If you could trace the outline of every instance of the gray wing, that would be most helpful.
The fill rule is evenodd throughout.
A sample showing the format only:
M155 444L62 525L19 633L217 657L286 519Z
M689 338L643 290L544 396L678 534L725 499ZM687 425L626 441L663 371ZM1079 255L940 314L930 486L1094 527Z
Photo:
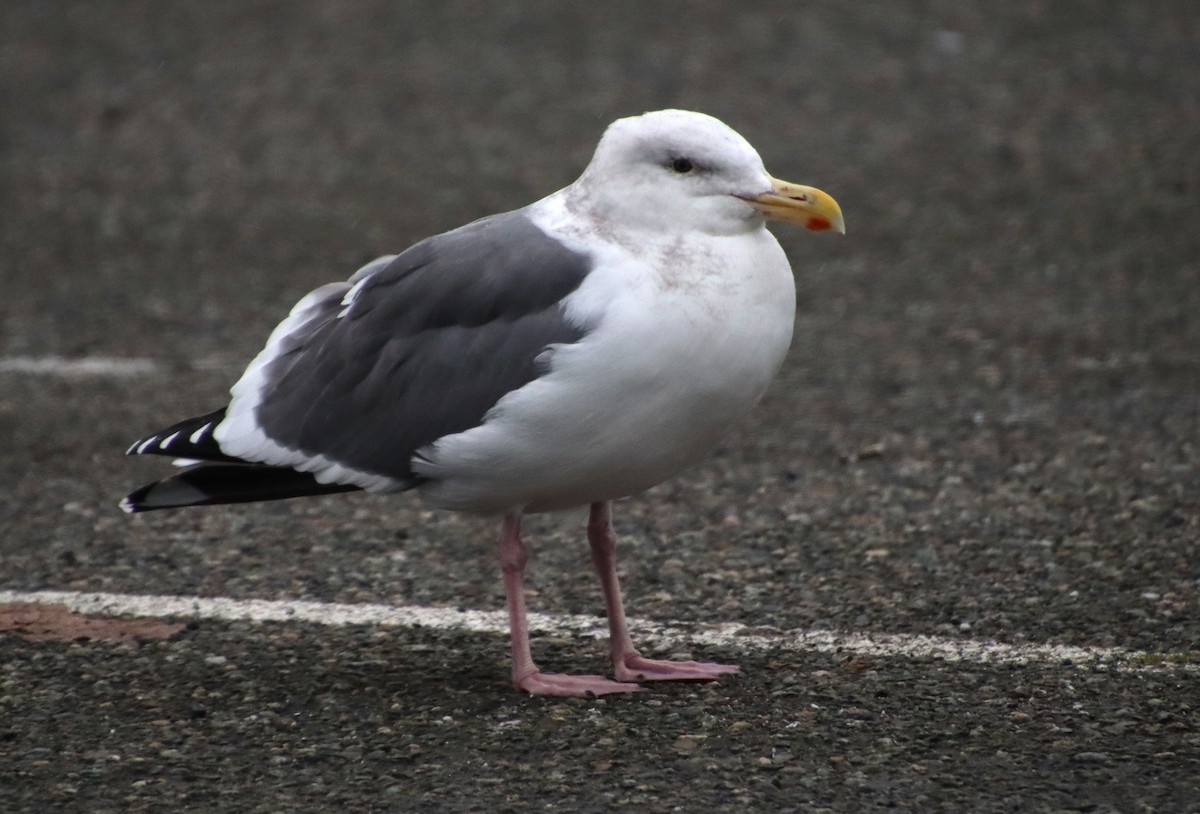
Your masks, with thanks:
M501 397L539 377L545 368L535 360L548 346L579 341L586 330L565 320L561 301L579 286L591 268L590 258L554 241L519 211L493 216L420 242L388 262L371 264L346 283L317 290L309 317L281 342L280 352L265 365L255 420L271 440L310 457L319 455L345 466L402 480L415 480L410 462L414 452L443 436L476 427Z

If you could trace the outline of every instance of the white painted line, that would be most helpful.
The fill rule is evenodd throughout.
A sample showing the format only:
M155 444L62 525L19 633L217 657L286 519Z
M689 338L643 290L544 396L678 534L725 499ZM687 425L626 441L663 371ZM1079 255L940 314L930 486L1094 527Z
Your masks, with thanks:
M1115 648L1041 644L1008 644L991 641L902 634L866 634L818 630L777 630L734 623L690 626L668 625L633 618L628 622L636 639L659 647L676 648L700 645L747 651L780 649L884 658L930 658L942 661L1003 664L1068 663L1080 666L1104 666L1120 670L1156 670L1171 667L1200 672L1200 664L1189 658L1180 663L1170 654L1158 654ZM373 604L342 604L321 602L68 592L0 590L0 603L61 604L76 612L98 615L313 623L331 626L364 625L426 628L501 635L509 633L506 612ZM603 639L608 635L604 619L590 616L530 614L530 629L545 633Z
M158 364L149 359L129 359L98 357L88 357L72 359L54 356L46 357L0 357L0 373L8 373L30 375L55 376L67 378L92 377L129 377L147 375L155 372L158 368Z

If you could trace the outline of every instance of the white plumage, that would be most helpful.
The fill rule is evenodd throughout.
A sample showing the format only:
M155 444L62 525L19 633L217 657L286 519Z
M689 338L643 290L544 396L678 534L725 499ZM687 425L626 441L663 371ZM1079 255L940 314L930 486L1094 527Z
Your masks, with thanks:
M633 690L635 680L707 680L734 669L722 665L660 662L641 657L628 639L613 560L609 501L650 488L692 464L757 403L784 358L792 333L796 292L788 260L763 221L766 216L842 232L841 213L833 199L816 189L775 180L747 141L715 118L687 111L661 111L618 121L608 128L584 174L574 184L516 212L485 219L369 264L347 281L318 288L295 306L233 388L228 409L169 428L134 445L133 450L218 461L144 488L126 499L131 510L292 496L355 487L381 492L415 488L436 507L505 516L501 553L513 630L514 685L529 692L572 695ZM605 594L617 683L597 676L544 676L529 654L522 585L525 555L519 532L521 514L590 505L589 540ZM210 446L193 446L213 423Z

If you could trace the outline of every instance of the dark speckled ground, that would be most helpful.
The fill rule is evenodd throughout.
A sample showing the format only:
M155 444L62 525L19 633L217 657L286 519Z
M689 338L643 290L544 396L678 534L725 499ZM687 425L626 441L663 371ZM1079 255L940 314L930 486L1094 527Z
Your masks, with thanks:
M525 203L574 179L610 119L667 105L707 110L745 133L775 175L827 188L847 212L846 239L777 230L796 267L801 294L794 351L763 406L699 468L617 508L628 602L636 616L1133 647L1167 654L1200 652L1200 14L1191 3L504 3L83 3L11 1L0 6L0 356L150 356L165 367L158 378L65 380L0 374L0 586L498 607L502 600L488 524L424 511L412 500L362 497L125 518L114 501L161 469L119 455L138 434L213 407L276 322L303 292L432 232ZM445 633L203 623L172 641L125 645L31 643L0 635L0 808L6 811L606 811L623 804L646 811L1190 811L1200 795L1200 727L1194 672L1096 673L1065 667L992 667L885 659L869 664L801 653L710 655L743 661L747 675L712 687L662 687L634 699L563 703L516 696L506 688L504 641ZM576 517L533 519L535 609L592 613L599 605ZM540 641L547 667L599 669L599 652L577 641Z

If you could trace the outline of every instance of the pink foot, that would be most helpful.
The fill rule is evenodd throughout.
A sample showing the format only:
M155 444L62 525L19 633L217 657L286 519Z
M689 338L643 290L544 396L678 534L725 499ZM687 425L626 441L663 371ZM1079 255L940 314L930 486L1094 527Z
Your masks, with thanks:
M619 693L640 692L645 689L633 683L620 683L598 675L578 675L546 674L536 671L524 676L513 683L516 688L533 695L576 697L593 697L602 695Z
M714 681L722 675L736 673L740 671L738 666L691 661L674 661L647 659L635 651L621 655L614 665L614 674L619 681L628 682L669 681Z

